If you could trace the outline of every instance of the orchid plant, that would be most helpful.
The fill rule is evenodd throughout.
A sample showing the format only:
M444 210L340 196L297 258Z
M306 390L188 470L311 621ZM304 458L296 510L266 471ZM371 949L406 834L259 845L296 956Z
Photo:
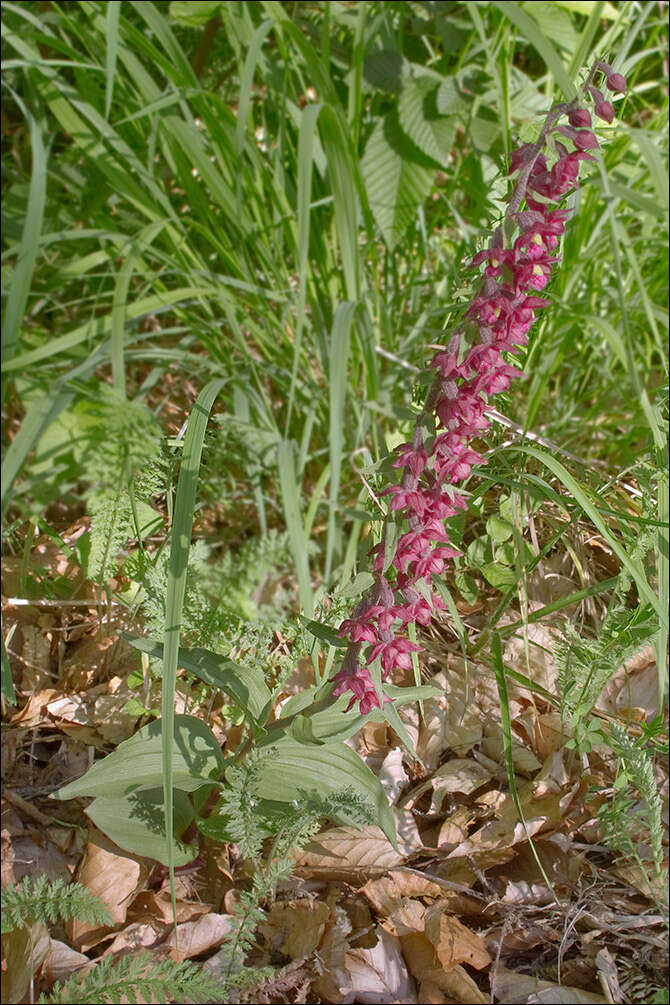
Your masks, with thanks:
M590 96L596 116L609 123L614 119L614 108L594 82L600 75L612 92L626 93L626 80L607 63L597 61L576 99L551 107L536 143L524 144L511 155L511 174L518 176L502 225L494 231L488 248L473 256L472 267L485 266L478 288L446 346L435 354L429 366L436 371L410 441L398 447L393 465L402 471L401 481L383 490L390 502L381 542L372 549L374 581L349 619L342 621L338 635L349 642L342 665L334 678L334 696L351 692L350 708L359 701L362 715L391 700L377 691L369 669L378 658L383 681L396 669L412 669L412 655L422 648L407 637L406 630L411 624L429 625L433 612L446 606L433 585L433 578L443 573L449 560L460 553L451 546L444 521L466 507L466 500L454 487L468 478L473 467L486 461L472 444L488 429L487 399L505 390L523 372L504 359L528 343L528 333L538 313L551 302L538 294L547 286L559 257L556 252L570 212L556 205L577 186L580 161L595 159L589 151L599 148L586 101ZM551 166L545 151L550 141L556 156ZM398 536L397 520L405 521L406 530Z

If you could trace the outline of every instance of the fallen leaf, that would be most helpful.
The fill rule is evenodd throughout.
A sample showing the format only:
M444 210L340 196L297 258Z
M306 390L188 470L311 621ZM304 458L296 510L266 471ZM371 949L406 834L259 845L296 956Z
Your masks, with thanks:
M50 946L50 937L45 926L38 923L17 928L2 936L2 957L8 967L2 971L2 1000L9 1005L15 1005L25 997L33 977L47 956Z
M51 938L49 948L43 963L40 976L46 983L51 984L57 981L64 982L73 973L92 963L87 956L74 950L65 943Z
M446 973L440 964L433 945L424 933L413 933L401 937L401 941L404 957L411 972L416 979L437 987L451 997L468 1005L487 1005L489 999L479 989L473 980L459 964Z
M319 944L325 931L326 922L330 916L330 907L322 901L294 900L289 902L275 903L267 914L265 920L260 926L260 930L273 951L278 952L294 961L304 959L312 954Z
M432 900L438 899L442 894L442 888L427 877L417 872L400 870L392 870L388 875L378 879L370 880L362 887L361 892L369 901L376 912L383 917L388 917L398 908L400 900L404 898L428 898Z
M390 805L395 805L400 794L407 785L407 777L403 765L404 751L402 747L394 747L389 752L376 773L379 780L386 793Z
M436 954L443 968L448 971L458 964L465 963L478 971L491 963L491 958L481 937L466 927L455 917L445 912L444 906L438 903L426 910L424 919L425 933L435 948Z
M441 755L446 749L450 749L460 756L467 754L482 738L482 713L475 699L475 684L479 665L469 662L467 669L463 660L449 657L448 670L436 674L428 683L443 690L443 696L427 698L423 704L423 716L418 731L416 746L417 754L430 773L438 767Z
M355 996L349 973L345 966L345 955L349 948L347 938L352 931L351 921L343 908L336 904L333 908L317 954L315 956L313 965L318 977L313 983L315 992L324 1001L353 1002Z
M106 936L110 929L124 924L133 898L146 881L148 870L143 860L121 850L98 831L91 831L88 846L78 874L77 879L104 902L112 915L112 926L100 927L92 922L74 920L69 923L68 932L72 945L84 951L94 946Z
M135 922L143 922L147 923L155 919L167 925L173 925L173 918L171 896L169 889L162 889L157 892L145 891L135 897L128 912L128 920ZM188 901L177 898L177 924L192 920L212 910L212 906L204 903Z
M365 1005L391 1005L391 1003L404 1003L414 1005L417 1001L415 984L410 976L401 950L400 941L382 928L377 928L378 940L375 947L368 949L355 949L347 951L345 955L345 966L350 976L355 993L355 1001Z
M377 874L385 872L402 862L403 856L395 851L379 826L369 825L360 829L346 826L329 829L320 834L317 839L309 843L296 859L296 869L314 875L325 875L329 878L347 881L362 874Z
M500 1005L525 1005L525 1003L537 1002L556 1003L556 1005L606 1005L607 999L600 995L587 992L580 988L561 985L516 972L499 966L491 976L493 993Z
M177 926L176 934L173 930L166 944L169 948L171 957L180 962L219 946L234 927L234 920L230 915L209 913L194 921L188 922Z

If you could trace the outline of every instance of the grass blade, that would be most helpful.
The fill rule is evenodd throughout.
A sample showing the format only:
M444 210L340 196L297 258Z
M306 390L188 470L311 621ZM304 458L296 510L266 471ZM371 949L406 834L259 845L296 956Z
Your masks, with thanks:
M225 383L221 378L209 382L199 395L190 414L184 442L173 517L166 597L166 618L163 655L162 726L163 784L165 821L174 923L176 928L176 900L174 882L172 751L174 731L174 704L182 615L195 506L197 484L205 433L210 412L215 399Z
M278 445L278 461L280 489L286 524L298 579L300 601L305 617L313 618L314 605L308 557L308 543L303 524L293 452L293 443L283 438Z
M37 122L18 95L13 92L13 97L22 111L29 125L32 156L32 171L29 189L27 211L16 263L10 285L2 333L2 355L3 369L13 352L25 311L38 250L46 199L47 163L47 152L43 143L41 130Z
M343 451L344 429L344 410L347 391L347 366L348 362L351 325L357 305L348 301L339 305L336 311L331 335L329 389L330 415L329 435L330 467L329 515L325 573L325 582L329 582L336 542L336 518Z
M107 5L106 18L106 85L105 108L105 118L109 120L113 96L119 37L119 24L121 4L120 0L110 0Z

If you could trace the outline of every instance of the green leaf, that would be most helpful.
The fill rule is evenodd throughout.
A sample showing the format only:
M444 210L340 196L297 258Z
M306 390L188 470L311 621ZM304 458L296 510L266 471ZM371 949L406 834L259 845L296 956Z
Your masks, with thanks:
M374 576L370 573L366 571L357 574L354 579L338 592L339 597L349 599L358 596L368 590L374 584Z
M512 536L514 529L510 523L496 514L494 514L487 520L486 527L487 533L492 539L498 543L502 543L506 541Z
M317 791L321 796L338 792L350 787L376 809L377 822L393 846L396 847L395 822L384 791L378 779L353 750L343 743L329 743L318 746L309 746L290 737L286 736L269 746L265 745L261 748L270 753L270 757L262 762L257 793L261 798L278 802L292 802L300 797L302 791Z
M478 589L477 584L473 577L464 572L459 572L455 574L455 582L458 589L465 600L470 604L474 604L478 596Z
M610 529L586 491L558 460L544 450L539 448L521 445L515 448L534 457L549 469L562 483L597 528L612 550L632 577L637 587L641 599L652 605L658 616L662 626L667 630L668 626L668 612L649 584L643 565L639 558L630 556Z
M427 156L439 164L443 164L450 150L456 131L456 120L439 118L435 106L435 94L438 85L435 80L426 76L413 80L408 80L403 87L398 104L399 123L403 130L414 144Z
M181 23L193 27L203 26L213 17L217 14L222 5L221 0L187 0L187 2L180 2L180 0L172 0L169 5L169 17Z
M467 111L470 105L470 101L466 96L461 93L458 83L455 77L446 77L439 86L436 96L436 107L440 115L447 116L458 115Z
M157 860L164 865L168 865L168 851L165 830L165 819L162 787L131 793L124 796L96 798L85 811L98 828L120 847L129 852ZM174 794L174 835L182 835L193 819L194 812L187 795L179 791ZM173 846L173 860L175 866L182 866L192 861L198 855L198 848L175 839Z
M382 709L375 709L363 716L353 709L347 714L345 710L351 698L351 694L343 694L328 708L309 716L313 742L343 740L354 735L366 721L381 722L386 718ZM422 685L411 687L398 687L394 685L385 684L383 689L397 707L438 696L443 692L430 685ZM315 699L317 689L312 687L290 698L282 709L282 718L286 718L303 710L308 710ZM309 742L305 738L304 730L301 734L302 742ZM277 725L281 727L281 719Z
M93 765L83 777L68 784L52 795L62 800L80 796L117 797L148 789L161 788L163 781L162 758L163 720L157 720L142 728L134 736L120 744L115 751ZM175 790L193 791L220 775L224 760L216 738L207 725L195 717L187 715L176 715L174 723L174 741L172 752L173 783Z
M400 91L406 70L405 62L401 53L394 50L382 50L368 54L365 58L363 66L363 75L367 83L376 89L391 93L396 93Z
M514 571L507 566L497 562L490 562L481 566L481 571L486 580L493 586L500 589L506 589L514 585L517 581L517 577Z
M335 630L319 622L300 617L300 620L303 625L314 637L331 646L341 648L345 648L350 644L347 640L339 637Z
M371 209L385 242L390 249L394 248L415 216L418 208L430 191L433 174L424 164L417 162L416 155L401 130L397 116L393 111L377 122L367 144L361 164L361 168Z
M192 673L205 683L226 693L257 723L263 720L271 700L271 694L265 682L264 676L260 668L237 664L220 655L203 648L179 646L178 665ZM159 659L163 659L163 645L150 639L138 638L122 633L124 638L137 649Z

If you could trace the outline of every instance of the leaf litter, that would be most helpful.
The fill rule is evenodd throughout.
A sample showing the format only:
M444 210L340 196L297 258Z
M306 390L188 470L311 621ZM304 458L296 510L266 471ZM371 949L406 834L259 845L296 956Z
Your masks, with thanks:
M622 1001L621 983L632 975L659 975L664 955L663 922L648 875L635 863L619 863L603 844L597 811L615 779L613 760L597 748L581 759L565 746L568 738L556 704L509 680L512 750L523 822L508 784L496 683L487 665L460 656L438 636L429 641L431 682L441 694L398 711L417 756L408 751L388 723L369 722L348 742L378 775L397 819L398 849L393 849L379 827L326 826L296 857L293 876L279 884L275 901L263 903L250 965L273 968L274 975L246 996L251 1001L403 1002ZM111 926L72 921L51 935L44 929L2 937L10 1001L21 1001L31 983L44 989L102 958L149 950L158 958L210 960L212 970L234 927L240 892L248 875L227 848L207 842L191 876L177 877L177 933L173 933L171 896L162 867L121 850L89 824L77 804L58 804L57 813L47 794L84 773L97 751L109 751L134 733L142 717L129 700L128 674L137 670L137 656L118 635L127 625L109 618L88 594L86 604L74 608L3 604L7 626L15 619L10 656L20 695L20 709L9 710L3 738L3 886L27 875L77 879L103 900L112 914ZM653 717L657 671L651 649L620 668L597 699L596 714L640 723ZM556 694L556 668L552 659L553 629L540 624L505 643L504 661L551 694ZM229 753L241 743L242 732L216 713L217 734ZM297 665L283 697L300 688L310 668Z

